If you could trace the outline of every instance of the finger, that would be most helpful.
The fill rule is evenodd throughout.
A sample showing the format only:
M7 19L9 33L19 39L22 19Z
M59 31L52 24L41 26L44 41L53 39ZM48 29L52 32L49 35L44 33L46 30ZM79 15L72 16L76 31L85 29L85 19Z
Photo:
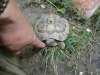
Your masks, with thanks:
M40 48L44 48L45 46L46 45L37 38L36 39L33 43L32 45L35 47Z
M4 48L8 51L11 51L17 55L18 55L22 52L20 50L14 51L11 50L6 47Z
M15 51L14 53L17 55L18 55L22 52L20 51Z

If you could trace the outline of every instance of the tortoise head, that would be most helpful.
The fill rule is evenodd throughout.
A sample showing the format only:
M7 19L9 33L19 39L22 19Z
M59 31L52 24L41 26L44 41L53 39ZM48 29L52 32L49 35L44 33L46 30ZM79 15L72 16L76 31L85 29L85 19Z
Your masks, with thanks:
M47 39L46 41L46 45L49 46L56 46L57 45L57 41L53 39Z

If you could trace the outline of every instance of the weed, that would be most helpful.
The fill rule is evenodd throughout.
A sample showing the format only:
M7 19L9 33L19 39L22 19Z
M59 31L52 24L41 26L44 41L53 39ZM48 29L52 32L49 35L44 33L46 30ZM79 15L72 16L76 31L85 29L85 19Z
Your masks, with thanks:
M76 70L76 66L72 66L75 65L75 61L76 59L81 57L82 55L88 53L91 48L93 42L95 42L99 44L100 46L100 43L96 40L98 39L94 37L98 36L96 35L100 36L100 17L99 12L100 14L100 9L95 12L94 14L95 15L90 18L92 19L87 19L79 13L75 7L74 8L73 3L72 1L74 0L43 0L48 3L52 6L56 8L56 12L57 11L63 14L71 12L69 13L76 13L71 16L74 17L75 21L77 20L80 23L79 21L81 21L82 25L80 25L70 26L70 32L67 39L64 41L66 46L65 50L62 50L57 47L58 46L52 47L46 47L43 49L43 53L44 57L42 66L43 68L43 72L44 70L46 75L46 70L49 65L51 65L51 66L54 70L56 75L58 75L57 71L57 67L56 62L60 61L59 60L59 59L63 59L67 60L67 63L68 65L73 67L73 70ZM35 0L35 2L40 3L41 3L41 0ZM29 3L33 1L34 0L27 0Z
M42 64L43 70L45 73L46 75L46 71L47 67L49 67L53 68L54 71L56 75L58 75L56 62L60 61L58 60L62 58L65 59L66 59L66 53L56 46L54 47L46 47L44 48L42 54L43 52L44 58Z
M29 4L33 2L40 4L41 2L41 0L27 0L25 1Z
M56 75L58 75L57 71L57 67L56 62L60 61L58 60L60 59L64 59L67 65L68 66L73 67L73 70L76 70L75 61L76 59L81 57L82 55L87 53L89 50L93 41L94 43L95 41L96 40L92 39L91 34L92 34L89 30L88 28L83 26L84 27L80 26L75 26L71 28L68 38L64 41L66 45L66 48L63 50L62 50L56 46L54 47L48 47L44 48L43 55L44 53L44 61L43 59L44 64L41 65L44 67L45 67L45 73L48 65L49 66L51 64L53 68Z

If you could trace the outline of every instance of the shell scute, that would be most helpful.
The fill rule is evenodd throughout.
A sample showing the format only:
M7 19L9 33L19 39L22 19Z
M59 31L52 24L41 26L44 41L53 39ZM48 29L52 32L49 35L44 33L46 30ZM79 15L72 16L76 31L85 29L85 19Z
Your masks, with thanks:
M49 14L51 15L42 15L40 19L36 22L34 29L38 38L42 41L50 38L61 41L63 41L67 38L69 31L69 25L68 21L64 19L59 16L54 14Z

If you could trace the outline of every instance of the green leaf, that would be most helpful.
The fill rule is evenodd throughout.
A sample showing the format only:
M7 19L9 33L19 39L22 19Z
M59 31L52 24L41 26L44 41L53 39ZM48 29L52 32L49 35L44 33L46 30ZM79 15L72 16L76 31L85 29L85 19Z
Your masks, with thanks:
M66 9L64 8L57 8L57 11L63 14L65 14L66 13Z

